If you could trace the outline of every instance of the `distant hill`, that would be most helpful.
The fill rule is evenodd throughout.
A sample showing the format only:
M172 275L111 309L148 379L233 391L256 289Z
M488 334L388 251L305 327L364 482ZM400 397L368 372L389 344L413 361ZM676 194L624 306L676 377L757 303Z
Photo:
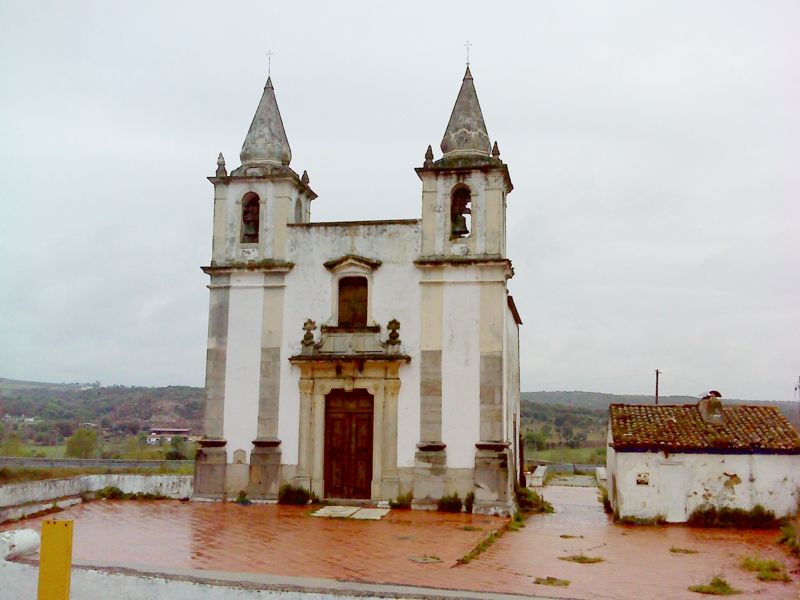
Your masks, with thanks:
M139 430L167 426L191 428L195 433L201 433L205 395L203 388L184 386L152 387L129 387L123 386L93 387L94 384L54 384L34 382L22 382L0 378L0 416L21 417L35 417L46 422L90 423L102 424L103 429L134 433Z
M654 403L654 397L650 395L622 395L576 391L541 391L537 392L521 392L522 402L537 405L556 405L587 409L601 409L606 410L610 404L645 404L650 405ZM749 401L723 398L723 403L734 404L754 404L775 406L800 430L800 417L798 405L792 402L772 401ZM686 396L662 396L658 399L660 404L694 404L698 402L698 397Z

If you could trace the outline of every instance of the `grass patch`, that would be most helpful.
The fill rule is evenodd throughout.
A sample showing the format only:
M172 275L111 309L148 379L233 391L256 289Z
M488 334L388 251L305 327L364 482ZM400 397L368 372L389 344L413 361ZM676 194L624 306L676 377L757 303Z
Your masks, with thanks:
M710 595L731 595L740 593L740 591L730 586L724 578L720 576L716 576L707 584L689 586L688 589L693 592Z
M673 546L671 546L669 550L672 554L681 554L685 555L698 554L698 551L692 549Z
M777 519L774 512L766 509L762 505L758 504L748 511L743 509L726 507L718 508L712 505L704 505L694 510L687 521L688 525L695 527L714 528L759 529L778 529L781 525L781 520Z
M596 464L605 465L606 461L606 446L595 448L556 448L547 450L531 451L526 450L526 457L531 460L538 460L547 461L553 463L561 463Z
M597 498L599 502L603 505L604 512L608 514L613 514L613 509L610 500L607 488L603 486L598 486L598 493Z
M551 576L548 576L544 578L536 577L534 581L535 584L544 585L554 586L559 587L566 587L570 585L570 581L556 578Z
M628 516L622 517L617 519L617 523L624 525L649 526L659 526L665 523L665 517L662 515L658 515L651 518L644 518Z
M578 554L561 557L557 557L561 560L583 564L592 564L596 563L603 562L604 559L600 557L596 557L588 556L582 553Z
M467 564L476 558L494 544L506 531L507 526L496 531L492 531L486 536L469 552L457 560L457 564Z
M482 531L482 529L481 528L469 525L466 525L462 527L462 530L467 531Z
M585 537L582 535L565 534L561 534L559 537L563 539L581 539Z
M788 575L784 564L780 561L773 559L764 559L752 556L748 556L743 558L740 566L745 570L757 573L757 578L762 581L773 581L788 582L792 580Z
M125 469L119 468L68 468L64 467L44 468L12 467L0 467L0 485L4 484L23 483L51 479L61 479L91 474L124 474L157 475L167 474L174 475L193 475L193 464L170 468L162 465L157 468L129 468Z

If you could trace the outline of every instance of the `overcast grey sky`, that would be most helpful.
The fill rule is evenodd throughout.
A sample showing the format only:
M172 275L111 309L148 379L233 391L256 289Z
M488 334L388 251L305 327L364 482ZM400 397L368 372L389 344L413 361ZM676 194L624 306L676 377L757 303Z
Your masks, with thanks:
M416 218L420 213L420 184L414 172L430 143L436 153L464 72L464 40L472 41L471 66L490 136L498 141L516 189L509 197L509 253L517 272L510 285L524 321L521 340L523 389L652 393L655 368L663 370L662 394L695 394L714 387L730 398L790 400L800 369L800 2L675 1L367 2L0 2L0 376L23 379L152 385L203 384L207 322L207 278L198 267L209 262L213 189L205 177L213 174L218 151L234 166L266 78L266 51L273 49L272 76L298 173L307 168L316 193L313 220Z

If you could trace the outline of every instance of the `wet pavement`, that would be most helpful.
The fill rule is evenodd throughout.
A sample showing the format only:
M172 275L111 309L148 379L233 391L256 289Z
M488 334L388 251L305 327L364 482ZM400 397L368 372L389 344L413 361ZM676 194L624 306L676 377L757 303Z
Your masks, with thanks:
M614 525L602 511L594 488L547 486L541 491L557 510L556 514L531 516L521 530L508 532L469 565L455 563L491 531L504 526L504 519L460 514L393 510L379 521L311 518L311 508L169 501L99 501L77 506L51 517L74 519L74 563L127 567L156 572L168 569L192 569L386 583L576 599L675 600L704 597L686 590L689 585L708 582L714 575L723 574L733 586L744 591L737 598L797 599L800 573L792 573L793 583L764 583L737 567L743 555L780 558L792 570L798 570L798 561L789 557L776 543L777 532L697 530L682 526L642 527ZM604 559L597 564L578 564L558 558L579 553ZM569 579L570 586L562 588L533 584L535 577ZM39 528L41 519L33 519L10 526ZM696 550L698 554L671 554L670 546Z

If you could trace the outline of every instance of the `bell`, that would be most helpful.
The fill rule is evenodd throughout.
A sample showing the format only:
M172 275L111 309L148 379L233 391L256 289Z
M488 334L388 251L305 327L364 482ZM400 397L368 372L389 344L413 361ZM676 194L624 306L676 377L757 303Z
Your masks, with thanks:
M460 237L468 235L469 231L466 224L466 219L464 215L459 213L452 214L452 225L451 232L454 237Z

